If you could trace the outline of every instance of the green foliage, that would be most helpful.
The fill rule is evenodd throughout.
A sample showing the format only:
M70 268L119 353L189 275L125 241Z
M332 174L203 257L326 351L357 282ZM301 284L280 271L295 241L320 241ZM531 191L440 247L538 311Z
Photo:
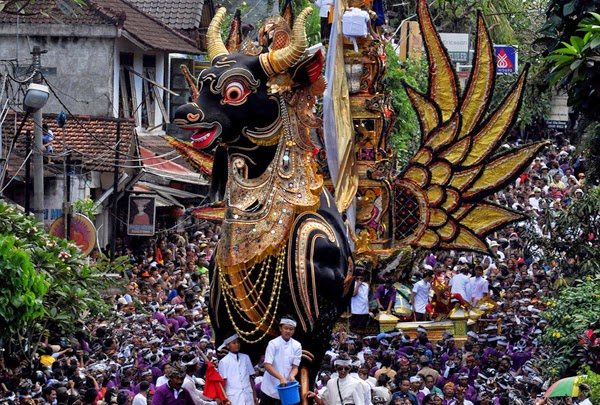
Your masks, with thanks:
M427 91L428 75L427 62L425 58L409 58L402 65L391 44L387 43L386 50L388 66L384 85L386 90L390 92L393 106L397 119L390 136L390 143L392 148L397 155L399 167L403 167L418 149L421 139L420 129L416 113L412 106L404 88L403 82L422 92Z
M586 366L583 373L586 376L582 379L582 383L587 383L591 388L589 400L594 404L600 404L600 374L596 373Z
M570 277L590 275L594 276L600 274L600 247L598 243L598 237L600 233L600 218L598 214L600 210L600 189L587 189L583 197L579 200L574 201L564 210L547 210L541 224L544 235L553 235L549 237L539 237L531 226L523 236L529 241L529 246L533 246L543 252L544 261L548 263L555 263L557 268L561 272L560 276Z
M569 38L570 43L562 42L562 47L554 50L546 59L554 62L554 66L550 75L549 82L553 85L560 81L563 84L568 81L572 85L584 79L586 75L584 71L588 64L584 64L588 58L592 62L600 60L597 55L597 51L600 44L600 15L591 11L592 20L584 20L580 22L578 31L583 35L574 35ZM590 63L588 67L593 67L594 63Z
M92 221L94 221L96 212L95 208L96 204L91 198L85 198L87 199L82 199L74 202L73 205L75 212L84 215Z
M594 361L590 361L588 348L584 346L581 337L590 329L598 329L600 325L600 312L597 310L600 304L600 275L594 275L575 280L573 286L564 287L555 301L549 301L548 309L543 313L543 317L549 322L542 337L542 344L552 348L551 356L546 360L542 360L541 367L550 375L564 377L577 374L582 366L590 363L594 366Z
M295 17L305 8L310 6L313 8L313 12L308 18L306 25L307 38L310 46L317 44L321 41L320 34L320 24L319 9L307 0L293 1L294 15ZM269 0L266 9L267 15L257 15L255 10L258 2L248 2L244 1L240 2L233 1L230 3L237 3L241 13L241 19L243 24L248 23L255 23L254 19L258 19L258 27L262 26L265 19L271 17L271 12L273 8L273 1ZM227 39L233 19L235 15L234 11L230 10L225 16L221 29L221 35L224 41ZM254 37L258 37L258 29L249 34ZM286 3L281 2L282 5Z
M0 291L0 323L4 326L0 330L0 337L9 337L22 325L44 316L44 308L42 304L42 300L48 289L48 283L43 274L37 274L31 262L28 254L22 249L14 245L17 241L14 236L0 236L0 253L1 273L3 281Z
M314 11L309 17L307 21L306 28L307 37L309 46L312 46L321 42L322 42L320 31L320 23L319 10L316 6L312 5Z
M573 106L576 112L580 112L596 120L600 120L600 114L597 108L600 98L598 91L600 87L600 77L596 64L600 62L598 48L598 15L591 14L600 8L600 0L581 1L575 0L550 0L546 12L547 19L540 31L542 37L538 41L538 45L542 45L545 49L546 55L550 54L547 63L552 69L547 78L551 83L555 83L567 89L569 97L569 104Z
M309 0L297 0L292 2L294 13L294 17L298 16L304 9L308 7L312 7L313 11L311 15L309 16L305 27L309 46L312 46L320 42L321 42L320 33L320 25L319 8L309 2ZM285 1L280 1L281 8L280 13L282 12L285 5Z
M473 32L473 27L476 27L476 23L477 11L481 11L484 15L493 37L496 43L511 44L517 43L518 32L515 29L515 20L519 18L528 17L524 12L528 4L517 0L503 0L497 1L487 0L483 0L475 2L460 0L439 0L431 4L432 14L438 27L440 32L462 32L466 33Z
M36 312L36 319L30 318L19 325L21 329L12 337L23 347L27 346L30 352L35 352L35 338L40 336L44 328L57 333L71 334L85 318L87 314L95 315L108 309L102 294L110 285L115 283L108 274L117 270L110 263L102 262L95 266L88 265L76 245L69 241L48 235L36 220L19 212L16 208L0 199L0 235L14 235L14 249L28 252L28 259L37 276L45 281L48 290L35 296L43 301L43 312ZM8 279L4 274L7 261L5 250L4 255L0 257L0 266L3 270L3 279Z
M578 27L580 21L585 17L587 12L596 11L600 8L600 0L579 1L577 0L550 0L547 5L546 12L546 21L541 28L540 31L544 38L539 42L544 45L549 52L560 47L562 42L569 42L569 38L577 33Z
M598 184L600 181L600 123L597 122L593 122L585 128L585 129L581 144L579 148L584 156L586 164L586 176L589 184Z

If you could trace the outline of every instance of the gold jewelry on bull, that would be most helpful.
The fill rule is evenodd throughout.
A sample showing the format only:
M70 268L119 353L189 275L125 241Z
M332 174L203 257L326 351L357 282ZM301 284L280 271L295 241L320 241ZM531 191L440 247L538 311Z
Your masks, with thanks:
M248 343L255 343L261 340L270 332L274 332L273 326L280 300L285 266L286 250L285 245L277 254L277 260L273 269L271 257L267 260L254 265L240 283L234 284L230 283L231 278L222 272L218 272L219 276L220 286L224 293L224 299L226 310L234 328L242 340ZM270 296L265 308L262 298L267 279L273 282ZM254 326L250 329L246 329L237 324L233 315L231 306L235 310L237 315L246 323ZM251 288L243 298L236 293L236 287L243 283ZM250 272L255 268L260 268L259 279L252 285L249 278ZM254 304L248 307L247 304L254 299ZM251 337L259 333L261 334L256 338ZM274 269L273 278L269 277ZM256 288L260 284L258 295ZM263 308L257 308L260 304Z
M238 154L230 160L226 200L228 206L222 226L222 234L216 256L219 273L219 282L224 298L225 306L236 331L244 341L251 343L259 340L272 330L273 324L279 301L289 234L298 214L317 209L323 182L322 177L316 173L312 165L312 147L307 128L299 124L293 110L282 97L278 97L280 105L282 127L278 146L273 160L261 176L251 179L243 175L244 157ZM274 280L270 298L263 297L267 280ZM249 326L240 325L234 322L233 312ZM307 308L307 298L303 297L302 304ZM273 265L273 257L278 258Z

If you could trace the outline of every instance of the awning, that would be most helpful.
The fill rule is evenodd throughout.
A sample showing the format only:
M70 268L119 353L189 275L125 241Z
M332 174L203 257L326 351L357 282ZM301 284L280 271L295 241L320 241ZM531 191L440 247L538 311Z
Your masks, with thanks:
M132 187L132 191L138 193L153 193L155 196L155 207L171 207L175 206L177 207L184 208L184 206L178 202L175 198L164 192L160 192L156 190L152 187L141 185L138 183Z
M132 192L147 193L152 192L157 196L156 201L156 207L168 207L175 206L185 208L177 199L184 199L203 200L207 198L205 196L173 188L147 182L141 181L137 181L132 188Z
M173 160L179 156L175 150L172 155L157 157L155 153L139 145L139 152L142 159L143 170L148 173L170 180L198 185L208 185L209 183L203 176L173 161Z

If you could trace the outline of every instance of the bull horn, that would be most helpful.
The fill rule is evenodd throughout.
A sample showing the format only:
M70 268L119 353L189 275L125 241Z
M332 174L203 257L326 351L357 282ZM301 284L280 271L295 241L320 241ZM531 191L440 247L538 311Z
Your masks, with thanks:
M261 54L261 63L264 69L269 75L282 72L298 63L303 56L308 44L305 27L307 18L314 10L310 7L306 7L297 18L294 25L290 44L284 48L273 51L267 54Z
M226 13L226 8L222 7L217 10L207 30L207 36L208 58L211 62L217 57L223 55L228 55L229 53L223 42L221 35L221 26Z

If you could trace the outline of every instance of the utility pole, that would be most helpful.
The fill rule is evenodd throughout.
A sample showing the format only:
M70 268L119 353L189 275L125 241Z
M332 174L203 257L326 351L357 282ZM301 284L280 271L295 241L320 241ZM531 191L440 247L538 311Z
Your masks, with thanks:
M66 114L62 111L57 118L58 127L62 129L62 143L63 165L63 181L64 185L63 204L64 231L65 239L70 240L70 234L71 216L70 197L70 151L67 150L66 137Z
M25 169L25 211L26 215L29 215L31 211L30 195L31 175L31 159L27 158ZM31 149L31 134L30 130L26 130L26 157L30 157L29 156Z
M118 191L119 169L120 150L121 132L121 122L120 118L117 122L116 133L115 156L114 172L113 181L113 195L112 206L111 210L113 215L113 222L111 244L110 260L114 261L116 254L116 243L118 227L117 205L118 201Z
M64 164L65 172L65 199L64 203L65 221L65 238L70 241L70 230L72 218L70 199L71 201L71 174L70 176L71 168L71 156L69 152L64 159L66 163Z
M43 138L42 127L43 121L41 108L33 113L34 129L34 146L32 155L33 159L33 171L34 189L33 210L35 219L43 222L44 218L44 185ZM35 72L33 82L37 84L41 83L41 56L42 52L39 46L34 46L31 53L33 61L32 66Z

